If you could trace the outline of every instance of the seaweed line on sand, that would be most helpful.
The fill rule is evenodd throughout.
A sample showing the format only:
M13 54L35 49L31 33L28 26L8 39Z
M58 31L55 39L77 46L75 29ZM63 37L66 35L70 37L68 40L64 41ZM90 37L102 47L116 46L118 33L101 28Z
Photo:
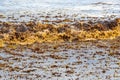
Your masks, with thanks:
M38 22L31 21L27 22L12 23L10 22L0 22L0 47L4 47L7 44L18 44L23 45L32 44L36 42L40 43L47 42L68 42L81 41L88 40L105 39L113 39L120 36L120 18L117 18L117 19L110 21L99 21L95 23L91 22L83 22L79 21L74 23L75 24L62 24L64 23L58 24L45 24Z

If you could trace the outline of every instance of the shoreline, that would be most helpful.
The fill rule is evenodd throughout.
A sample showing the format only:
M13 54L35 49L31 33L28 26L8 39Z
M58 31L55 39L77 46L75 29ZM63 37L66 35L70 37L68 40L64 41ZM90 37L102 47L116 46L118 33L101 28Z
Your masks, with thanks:
M99 21L95 22L89 21L77 21L73 23L71 21L71 24L67 24L64 22L68 22L71 20L63 20L62 22L53 24L43 23L35 21L23 22L16 23L6 22L2 22L1 20L0 24L1 28L0 29L0 33L1 47L5 44L7 43L8 44L10 43L24 45L30 44L34 44L36 42L40 43L45 42L71 42L78 41L91 40L108 39L112 39L116 38L120 36L120 18L116 18L116 19L108 21Z
M58 80L116 80L120 80L120 7L120 0L62 0L1 0L0 5L0 74L0 80Z
M40 21L18 22L17 23L14 19L14 22L8 22L10 21L5 22L1 21L0 24L0 62L1 60L0 67L0 73L3 73L0 75L0 79L19 79L17 80L25 79L23 80L30 79L32 80L37 79L54 80L61 79L59 80L68 79L77 79L75 80L84 79L97 79L95 80L102 79L106 80L111 79L119 79L120 77L120 56L119 58L120 52L120 18L117 18L113 20L101 21L90 21L78 20L71 22L71 20L67 19L59 21L54 21L54 23L44 22L46 23L44 23Z

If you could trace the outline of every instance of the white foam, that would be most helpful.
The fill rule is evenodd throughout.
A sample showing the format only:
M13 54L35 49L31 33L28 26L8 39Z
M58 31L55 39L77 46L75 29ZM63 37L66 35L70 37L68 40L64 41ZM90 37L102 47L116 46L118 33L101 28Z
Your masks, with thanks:
M120 0L1 0L0 5L0 13L9 14L23 12L27 11L31 13L35 13L50 12L54 10L54 11L58 11L57 10L62 13L62 12L67 13L76 14L77 12L77 14L93 16L93 15L97 17L105 15L109 16L111 15L115 15L120 16L120 7L119 9L120 5ZM96 5L95 3L100 3ZM54 14L55 14L55 12L51 13ZM104 3L106 4L101 4Z

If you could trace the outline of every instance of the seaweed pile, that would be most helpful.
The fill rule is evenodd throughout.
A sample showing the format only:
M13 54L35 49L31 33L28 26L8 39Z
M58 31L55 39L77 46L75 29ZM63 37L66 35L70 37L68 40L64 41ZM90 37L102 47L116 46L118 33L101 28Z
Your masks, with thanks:
M4 47L7 44L18 44L23 45L32 44L36 42L40 43L45 42L68 42L81 41L88 40L105 39L113 39L120 36L120 18L118 18L113 20L107 21L99 21L95 22L89 21L77 21L73 23L69 24L63 23L64 21L58 24L57 23L55 24L44 23L35 21L23 22L16 23L10 22L4 22L0 21L0 47Z

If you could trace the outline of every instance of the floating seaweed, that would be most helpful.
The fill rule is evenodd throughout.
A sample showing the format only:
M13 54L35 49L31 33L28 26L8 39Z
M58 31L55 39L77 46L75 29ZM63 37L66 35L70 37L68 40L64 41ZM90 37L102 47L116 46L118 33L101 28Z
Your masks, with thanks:
M0 28L1 42L1 46L3 46L3 40L5 44L6 43L13 43L23 45L32 44L36 42L40 43L45 42L57 42L55 41L64 42L73 42L78 41L76 42L83 40L87 40L104 39L113 39L119 36L120 36L120 31L119 33L120 27L120 18L117 18L117 19L109 21L100 21L93 23L95 22L90 21L86 22L84 21L80 21L73 24L63 24L65 23L57 24L47 24L39 22L29 21L31 22L22 22L18 23L6 22L1 22L1 26L3 26Z

